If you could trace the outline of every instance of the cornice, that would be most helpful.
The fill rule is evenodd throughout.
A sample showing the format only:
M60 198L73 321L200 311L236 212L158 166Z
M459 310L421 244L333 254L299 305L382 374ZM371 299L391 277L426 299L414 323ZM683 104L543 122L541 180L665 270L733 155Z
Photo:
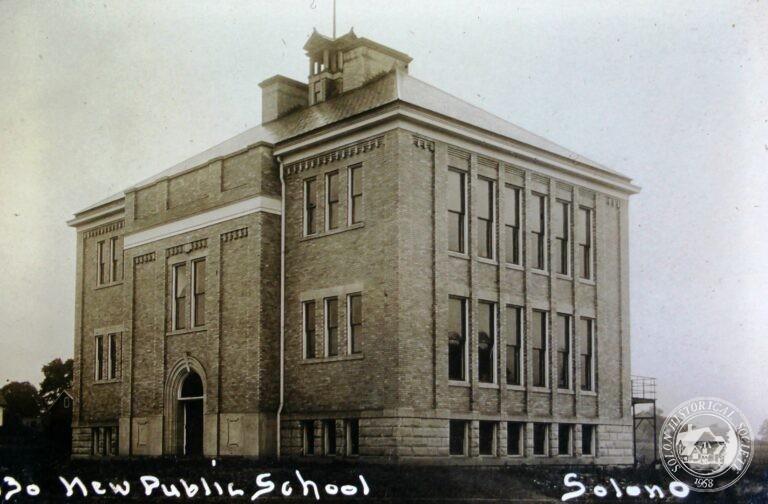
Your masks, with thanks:
M349 159L361 154L372 151L384 145L384 136L381 135L342 146L289 164L285 166L285 171L286 175L290 175L303 172L319 166L322 166L336 161Z

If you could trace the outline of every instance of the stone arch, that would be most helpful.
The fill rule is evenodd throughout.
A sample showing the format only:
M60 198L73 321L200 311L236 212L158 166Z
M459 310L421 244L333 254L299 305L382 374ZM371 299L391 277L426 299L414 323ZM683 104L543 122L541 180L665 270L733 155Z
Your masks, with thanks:
M166 378L164 394L164 415L166 448L165 453L178 455L183 453L184 449L183 442L183 426L180 428L179 419L182 413L180 409L180 393L186 378L193 373L198 375L202 383L203 390L202 401L203 415L206 410L208 395L208 381L205 369L199 360L191 356L185 356L175 362L170 369ZM210 434L203 429L203 439Z

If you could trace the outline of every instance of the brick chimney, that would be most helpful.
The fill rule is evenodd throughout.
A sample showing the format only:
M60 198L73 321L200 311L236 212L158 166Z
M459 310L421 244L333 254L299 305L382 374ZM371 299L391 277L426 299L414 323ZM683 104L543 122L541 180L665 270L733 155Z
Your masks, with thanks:
M307 106L308 92L308 85L278 74L263 81L259 85L262 89L262 123L266 123L279 118L293 111Z

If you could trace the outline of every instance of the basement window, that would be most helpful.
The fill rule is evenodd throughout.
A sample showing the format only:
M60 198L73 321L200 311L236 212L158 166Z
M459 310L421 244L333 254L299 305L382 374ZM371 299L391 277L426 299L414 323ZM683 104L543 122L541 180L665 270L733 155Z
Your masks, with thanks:
M486 455L490 456L495 455L495 443L496 423L489 421L479 421L479 455Z
M462 420L450 420L449 425L449 455L466 455L467 451L467 437L466 433L467 429L467 422Z

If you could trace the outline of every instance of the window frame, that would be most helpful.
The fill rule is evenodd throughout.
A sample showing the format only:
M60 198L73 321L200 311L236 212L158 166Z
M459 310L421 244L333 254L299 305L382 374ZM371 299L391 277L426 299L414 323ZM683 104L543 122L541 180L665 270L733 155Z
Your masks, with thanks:
M596 444L597 429L597 425L593 424L582 424L581 429L581 451L580 455L583 456L593 457L596 456L597 442ZM589 452L584 452L584 437L585 427L589 430L590 434L589 447Z
M577 229L577 237L580 260L579 271L579 279L587 281L594 281L595 275L594 249L595 237L594 229L595 227L595 213L594 209L580 204L579 209L579 216L581 217L583 211L586 217L584 236L586 243L582 243L578 237L579 231ZM580 217L579 222L582 222ZM585 269L587 270L585 275Z
M478 333L476 341L478 364L477 362L478 374L478 384L492 385L497 384L498 372L497 373L498 351L498 320L496 304L492 301L478 300L478 319L476 324ZM479 312L481 308L488 309L490 317L490 334L492 345L490 356L491 376L490 381L483 380L480 375L481 361L481 351L479 347L480 343L480 325L481 315Z
M340 338L339 329L339 305L337 296L330 296L323 299L324 309L324 357L336 357L340 355L339 338ZM331 326L330 323L329 303L334 302L336 303L335 326ZM336 352L333 354L330 353L330 338L332 329L336 330L335 336L336 340Z
M523 207L522 203L523 189L513 184L505 184L505 192L504 196L505 206L505 239L508 235L513 237L513 244L517 244L517 258L509 261L510 247L506 247L505 254L505 262L512 265L521 266L523 265L524 250L522 237ZM509 224L506 220L507 216L506 211L508 203L507 200L511 192L515 201L515 223ZM509 244L505 240L505 246ZM514 252L514 247L511 248Z
M107 333L107 380L117 380L118 378L117 374L118 348L117 341L118 333Z
M507 456L516 457L525 457L525 440L526 424L525 422L507 421ZM509 449L511 437L509 434L513 427L513 426L518 429L517 453L510 453Z
M548 235L549 229L548 225L549 215L549 195L532 191L532 200L541 205L537 217L540 229L539 233L533 229L530 230L536 243L537 256L533 261L532 269L538 271L545 272L549 272L549 258Z
M480 420L478 423L478 456L483 457L496 457L498 453L497 439L498 435L498 422L492 421ZM490 435L490 453L483 453L483 427L490 427L491 430Z
M558 327L558 337L556 350L557 354L557 388L560 390L573 390L573 315L565 313L557 313ZM561 377L563 363L561 358L564 354L566 361L566 368L565 383L563 384ZM561 351L560 346L563 336L565 339L565 351ZM559 332L564 330L565 334Z
M448 233L447 239L448 245L448 251L458 254L464 255L468 255L468 214L467 210L468 196L467 183L469 174L465 171L454 167L449 166L448 170L449 178L451 172L456 173L460 178L460 189L461 211L458 212L451 210L449 205L446 205L448 214L449 218L452 213L460 216L458 233L459 235L459 246L460 250L451 250L450 228L452 220L448 218Z
M535 457L549 457L550 455L551 424L544 422L533 422L532 431L533 436L533 440L532 455ZM543 449L543 453L536 453L536 433L537 425L544 429Z
M525 311L522 306L509 304L505 306L505 340L506 358L505 381L507 386L518 387L523 387L525 383L525 358L525 342L524 317ZM517 360L516 364L517 376L517 383L510 382L509 377L510 353L509 351L510 347L517 347ZM517 312L517 322L513 336L510 332L509 314L510 310ZM509 344L513 339L517 341L517 345Z
M359 419L354 418L345 420L345 450L347 456L360 456L359 431Z
M362 354L363 352L361 345L364 340L363 329L363 307L362 292L356 292L354 293L347 294L347 341L347 352L349 355ZM353 319L354 311L352 307L353 299L359 299L360 305L360 321L356 323L353 323ZM360 343L359 341L360 348L355 352L355 340L354 328L359 326L360 334Z
M574 425L567 423L558 423L558 451L557 455L561 457L570 457L574 455ZM566 453L563 453L561 449L562 447L562 440L561 436L563 432L567 432L568 438L567 448Z
M497 198L496 193L496 181L490 178L479 176L477 178L477 191L478 197L474 199L479 203L480 201L480 192L483 184L487 184L488 198L488 218L481 217L481 210L478 206L476 210L476 215L478 232L476 253L478 257L489 260L495 260L496 238L496 202ZM481 221L487 226L486 237L480 237ZM487 255L482 254L481 247L487 247Z
M327 171L324 175L325 187L325 196L324 200L325 206L324 212L325 230L327 232L336 230L340 228L341 206L341 200L339 187L340 183L340 175L339 170ZM331 184L333 180L335 184L336 200L331 200ZM335 210L335 225L332 227L332 214ZM334 209L331 205L335 205Z
M543 368L541 371L543 375L543 385L537 384L533 372L533 366L532 369L532 387L540 389L549 389L549 382L550 366L549 359L550 345L548 339L548 335L550 322L549 320L548 311L534 309L532 312L531 328L532 360L533 362L533 353L536 349L532 346L535 344L535 338L533 338L533 325L536 321L536 314L540 313L542 317L542 343L544 346L542 354L540 356L543 360ZM537 364L540 368L542 366L537 363L533 363L532 366Z
M200 257L190 261L191 284L190 287L190 311L189 320L191 329L205 327L207 318L205 313L206 297L206 281L207 270L206 257ZM197 266L199 263L203 263L203 292L198 294L197 290L199 281L198 277ZM203 302L203 318L202 323L198 323L197 317L198 297L201 294Z
M317 358L317 350L316 327L317 322L316 317L316 304L315 300L306 300L301 303L302 307L302 319L303 349L302 353L304 361ZM309 355L309 348L310 334L311 332L312 346L312 356ZM311 312L312 320L312 328L308 325L308 318ZM311 310L309 309L309 305L311 305Z
M338 448L338 438L336 430L336 423L334 419L326 419L322 421L323 431L323 455L328 456L336 456ZM332 440L332 446L330 445Z
M313 176L302 179L303 189L303 236L313 236L317 234L317 189L316 185L317 181L317 177ZM314 203L310 207L310 193L313 197ZM313 187L309 188L311 184Z
M302 443L303 441L302 451L304 456L315 456L315 440L316 436L315 431L314 420L305 420L301 422L302 424Z
M104 334L96 334L94 337L94 381L98 382L104 380Z
M572 205L570 201L559 199L556 200L558 214L563 222L557 223L563 225L561 230L559 224L555 234L555 240L557 244L558 255L557 274L570 277L571 275L571 249L570 245L571 239L571 211ZM561 232L564 236L559 236Z
M186 318L188 318L185 313L183 322L183 326L178 325L180 321L179 314L179 306L183 306L188 303L187 296L179 296L178 288L179 286L178 281L180 277L179 272L180 268L184 268L183 276L188 277L187 266L187 261L183 261L171 265L172 275L172 318L171 331L183 331L189 329ZM189 277L185 280L189 283ZM178 301L183 298L183 301Z
M101 286L109 284L109 275L108 264L106 261L106 240L97 241L97 286Z
M350 226L364 222L365 218L361 215L358 221L354 217L358 203L355 198L359 198L360 209L361 213L365 210L364 201L364 178L363 163L358 163L347 168L348 188L347 222ZM359 194L355 194L354 177L354 173L359 169L360 183Z
M122 278L118 278L118 269L120 262L118 256L117 257L118 249L117 245L119 236L110 237L110 273L109 271L110 284L118 281Z
M454 457L465 457L469 456L469 438L468 433L469 421L458 419L449 419L449 456ZM460 453L456 453L452 452L452 428L461 423L462 433L462 449Z
M582 392L596 393L597 383L596 376L597 370L596 351L597 341L595 327L596 329L596 322L594 318L588 317L581 317L580 320L587 323L586 327L588 328L587 342L590 346L589 350L590 350L589 354L584 354L584 349L580 347L579 351L582 374L584 367L583 357L589 355L589 381L588 388L586 388L583 380L584 376L580 373L580 388Z
M449 383L461 384L465 384L469 383L469 347L470 343L469 332L469 299L461 296L449 296L448 301L448 320L449 330L447 335L448 341L448 377ZM460 302L462 326L462 333L460 334L463 338L462 366L461 373L463 377L459 379L453 378L451 376L450 338L450 305L452 300Z

